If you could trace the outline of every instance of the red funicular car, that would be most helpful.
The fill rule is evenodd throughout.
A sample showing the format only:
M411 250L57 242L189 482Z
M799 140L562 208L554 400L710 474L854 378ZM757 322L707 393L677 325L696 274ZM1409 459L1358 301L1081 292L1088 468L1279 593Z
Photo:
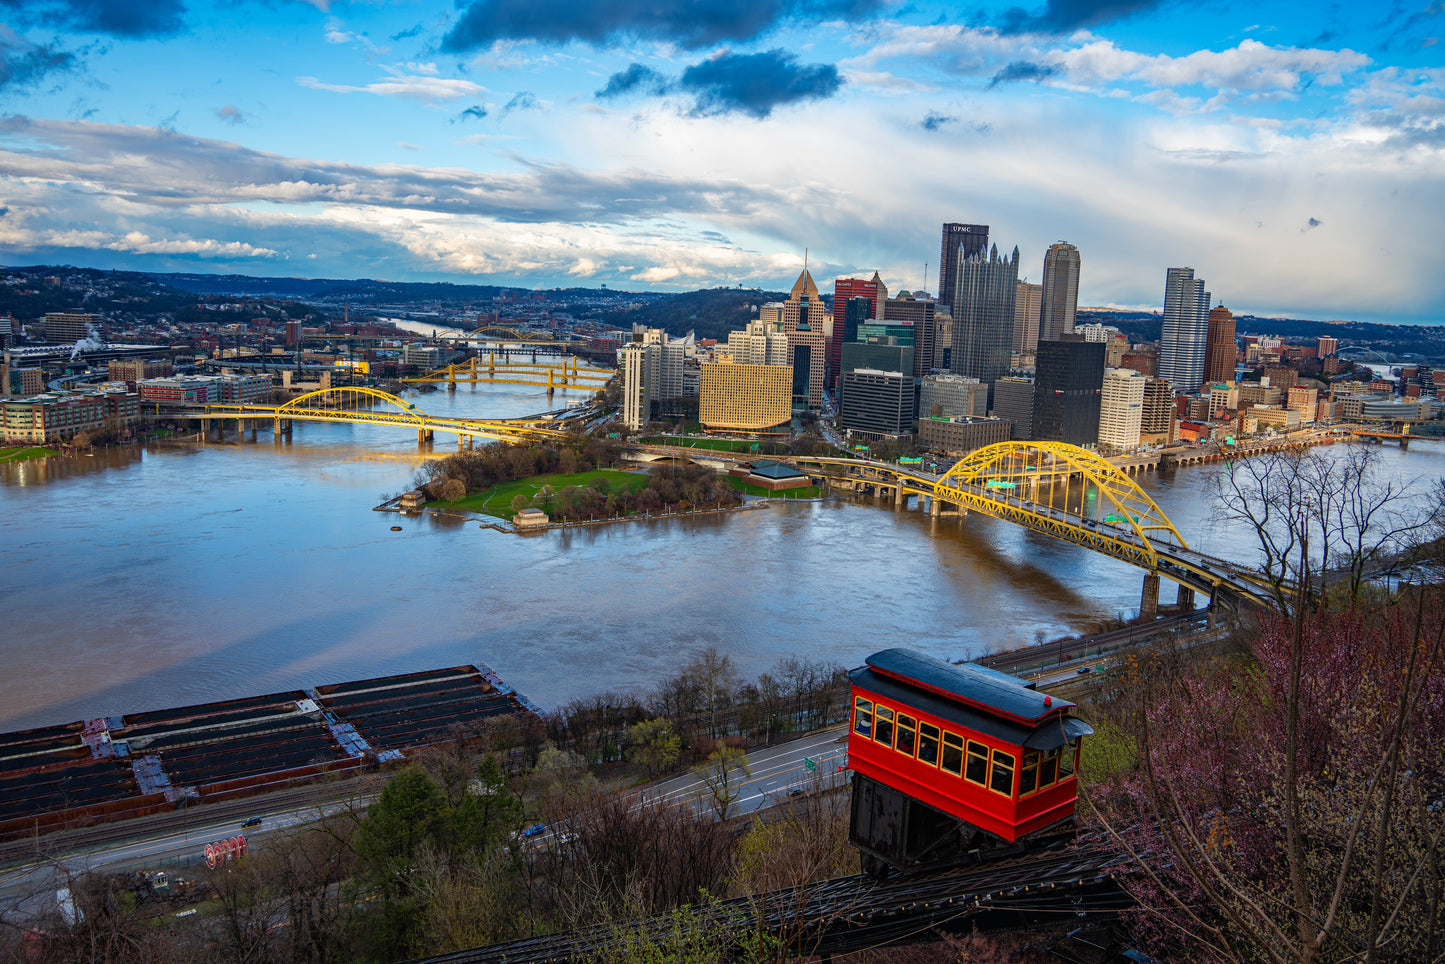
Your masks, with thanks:
M956 665L912 651L894 648L876 653L850 675L853 690L848 762L854 772L850 840L861 852L864 871L881 876L891 867L902 870L948 864L1059 832L1073 818L1081 738L1093 732L1087 723L1069 714L1075 704L1040 693L1027 681L973 664Z

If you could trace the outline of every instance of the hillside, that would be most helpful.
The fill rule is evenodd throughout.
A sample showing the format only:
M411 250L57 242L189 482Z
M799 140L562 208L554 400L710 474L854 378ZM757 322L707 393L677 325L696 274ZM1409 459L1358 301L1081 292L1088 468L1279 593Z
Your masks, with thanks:
M785 300L786 294L755 289L715 288L659 297L650 304L641 307L599 312L595 316L605 324L623 329L629 328L635 323L664 329L673 336L682 336L693 330L699 338L726 339L728 332L741 329L756 316L756 309L764 303Z

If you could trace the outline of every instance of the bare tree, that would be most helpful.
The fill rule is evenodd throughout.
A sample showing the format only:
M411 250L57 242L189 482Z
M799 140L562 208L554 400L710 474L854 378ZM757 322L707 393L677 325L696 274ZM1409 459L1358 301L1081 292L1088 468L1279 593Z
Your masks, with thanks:
M726 820L733 804L743 795L746 778L751 777L751 766L745 751L741 748L724 744L719 746L705 761L696 765L694 771L705 786L719 821Z

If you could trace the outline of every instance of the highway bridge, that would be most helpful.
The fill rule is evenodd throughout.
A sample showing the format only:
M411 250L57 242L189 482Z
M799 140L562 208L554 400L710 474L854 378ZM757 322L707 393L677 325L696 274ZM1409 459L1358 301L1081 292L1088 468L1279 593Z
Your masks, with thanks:
M911 494L928 500L930 514L980 512L1138 566L1146 571L1141 615L1154 616L1161 576L1180 585L1179 604L1191 609L1195 592L1204 592L1214 603L1221 594L1264 606L1275 598L1269 581L1257 571L1195 551L1149 496L1124 471L1096 453L1065 443L1041 441L1010 441L975 450L940 475L883 462L801 457L788 460L827 478L849 479L903 504Z
M572 437L570 433L551 419L480 419L446 418L428 415L411 402L380 390L364 387L334 387L306 393L281 405L212 404L192 412L169 413L169 417L201 421L204 432L212 422L219 423L229 420L250 421L253 429L258 421L271 420L277 439L288 431L293 420L371 425L415 429L420 443L432 440L436 431L457 435L459 447L477 437L510 442L535 443Z
M549 363L498 361L492 353L485 361L474 356L462 365L451 364L424 375L402 379L407 383L444 384L454 390L457 384L498 383L544 386L551 392L558 388L578 388L593 391L601 390L616 373L612 370L580 365L574 356L569 362Z

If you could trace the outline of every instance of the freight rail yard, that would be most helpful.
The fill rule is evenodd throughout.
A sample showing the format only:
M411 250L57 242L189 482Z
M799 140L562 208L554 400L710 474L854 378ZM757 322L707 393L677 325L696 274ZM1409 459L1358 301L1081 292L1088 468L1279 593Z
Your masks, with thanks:
M458 727L473 728L490 717L536 712L534 707L485 666L465 666L314 687L223 702L108 717L0 734L0 839L162 812L178 806L225 800L274 789L306 779L360 769L368 765L403 759L408 750L451 741Z

